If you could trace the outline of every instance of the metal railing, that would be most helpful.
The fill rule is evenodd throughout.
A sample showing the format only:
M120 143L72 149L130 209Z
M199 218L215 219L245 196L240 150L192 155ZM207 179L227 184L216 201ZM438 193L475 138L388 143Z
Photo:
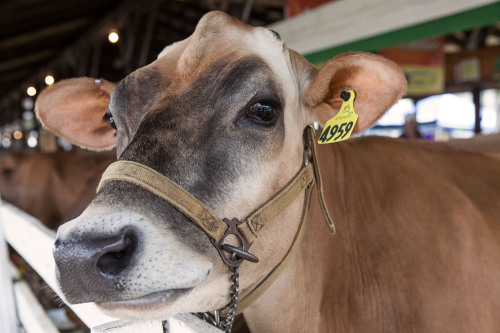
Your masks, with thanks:
M56 281L55 270L55 264L52 254L52 250L55 238L55 232L47 228L36 219L19 209L7 203L0 201L0 295L0 332L59 332L36 299L26 282L19 278L18 274L8 259L5 242L9 244L45 281L49 286L59 297L63 298ZM69 305L73 312L90 328L92 333L126 333L131 332L164 333L163 321L130 322L107 316L97 309L93 303L87 303L76 305ZM222 332L191 314L181 314L167 320L166 331L170 333L219 333Z

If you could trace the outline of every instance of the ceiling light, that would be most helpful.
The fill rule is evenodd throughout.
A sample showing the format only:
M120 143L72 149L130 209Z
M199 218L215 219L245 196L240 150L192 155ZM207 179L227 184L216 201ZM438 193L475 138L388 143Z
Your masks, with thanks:
M15 139L19 140L21 139L23 135L21 131L17 130L18 131L15 131L13 135Z
M48 85L52 85L55 81L53 76L51 75L47 75L45 78L45 83Z
M36 87L31 86L27 88L27 94L30 96L35 96L37 92L38 91L34 88Z
M108 36L108 40L112 43L116 43L119 39L119 35L118 35L117 31L113 30L115 31L111 31Z

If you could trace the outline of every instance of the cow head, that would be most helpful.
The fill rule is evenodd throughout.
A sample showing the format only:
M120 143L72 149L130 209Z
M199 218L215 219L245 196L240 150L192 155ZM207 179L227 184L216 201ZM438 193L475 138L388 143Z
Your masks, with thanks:
M213 12L204 16L191 37L165 48L155 62L132 73L114 87L106 116L107 95L99 92L92 79L86 78L64 81L46 90L37 100L37 112L44 125L76 143L94 149L103 149L116 144L118 158L144 164L166 176L196 197L220 218L244 218L286 184L301 167L303 160L303 131L306 126L316 121L323 123L337 113L341 104L340 92L351 88L356 91L355 106L359 119L354 131L359 132L371 125L404 93L406 86L404 75L394 64L376 55L356 53L337 56L319 71L297 53L287 48L276 33L268 29L250 27L223 13ZM164 318L179 312L213 311L229 301L230 272L204 232L168 203L141 187L123 181L113 181L105 184L82 215L59 228L54 251L60 285L70 303L94 302L111 315L133 318ZM256 239L251 250L261 260L257 264L245 262L240 269L240 290L244 294L265 277L284 256L294 236L301 215L304 195L300 194ZM116 137L109 121L117 128Z

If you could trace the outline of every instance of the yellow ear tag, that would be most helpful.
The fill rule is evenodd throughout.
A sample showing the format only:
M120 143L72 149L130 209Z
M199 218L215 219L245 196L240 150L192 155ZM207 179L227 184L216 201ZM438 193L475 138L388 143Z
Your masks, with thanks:
M343 103L338 114L331 119L327 121L318 142L320 144L339 142L348 139L351 135L358 117L354 109L353 102L355 98L355 93L351 90L347 92L343 91L341 94L341 98L343 99Z

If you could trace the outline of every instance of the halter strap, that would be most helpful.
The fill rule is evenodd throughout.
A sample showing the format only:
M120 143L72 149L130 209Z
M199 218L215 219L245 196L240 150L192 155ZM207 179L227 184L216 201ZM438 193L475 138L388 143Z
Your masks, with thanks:
M158 172L147 166L136 162L122 160L110 164L103 174L97 189L97 192L107 183L111 181L125 181L139 186L162 198L191 220L207 234L211 238L218 242L222 238L227 227L227 225L214 214L198 199L171 180Z
M314 176L316 181L319 201L321 209L327 225L332 235L336 234L336 230L333 219L332 219L325 202L323 190L322 179L318 159L317 161L317 156L315 144L315 139L314 130L310 124L305 130L305 135L306 145L311 151L311 163L314 169Z
M97 190L101 189L103 185L111 181L125 181L139 186L162 198L191 220L199 227L212 239L217 243L222 239L228 226L198 199L168 178L145 165L131 161L118 161L111 164L104 173ZM311 163L302 168L286 186L270 199L247 217L236 227L249 244L255 240L259 231L263 229L291 203L306 186L314 183L314 171Z

